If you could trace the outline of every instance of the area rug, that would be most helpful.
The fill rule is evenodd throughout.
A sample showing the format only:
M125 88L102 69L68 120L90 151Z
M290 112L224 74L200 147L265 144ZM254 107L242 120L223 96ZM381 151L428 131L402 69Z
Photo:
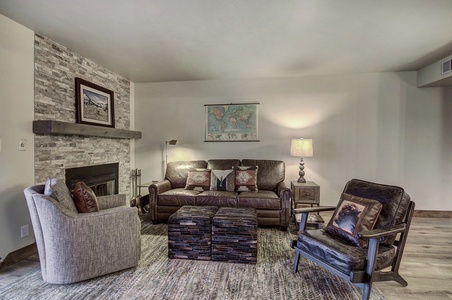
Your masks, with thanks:
M149 221L142 220L142 254L138 267L126 270L78 283L66 285L54 285L45 283L42 279L40 268L34 269L6 287L0 290L0 299L78 299L166 299L176 300L209 299L324 299L332 300L361 299L362 294L361 290L303 258L300 259L299 273L292 273L294 250L290 248L289 243L296 236L291 232L283 232L276 228L258 228L258 263L254 265L235 263L175 259L169 260L167 254L167 224L152 225ZM374 285L371 295L372 300L387 298Z

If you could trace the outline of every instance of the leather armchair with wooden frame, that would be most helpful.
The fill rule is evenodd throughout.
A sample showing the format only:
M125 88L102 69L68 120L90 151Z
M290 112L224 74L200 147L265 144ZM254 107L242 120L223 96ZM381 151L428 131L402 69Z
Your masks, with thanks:
M357 179L353 179L346 184L343 193L357 197L375 200L381 203L381 208L372 229L359 232L356 237L366 242L364 247L353 245L328 232L328 228L322 229L306 230L307 217L309 213L332 210L336 210L336 207L319 207L295 209L294 212L302 214L297 240L291 241L291 247L296 250L294 266L294 272L298 271L300 256L303 256L362 289L363 293L362 299L369 299L373 281L395 281L406 287L408 283L398 274L411 221L414 211L415 203L411 201L409 195L400 187L369 182ZM331 220L328 226L332 225ZM336 216L335 212L332 218Z

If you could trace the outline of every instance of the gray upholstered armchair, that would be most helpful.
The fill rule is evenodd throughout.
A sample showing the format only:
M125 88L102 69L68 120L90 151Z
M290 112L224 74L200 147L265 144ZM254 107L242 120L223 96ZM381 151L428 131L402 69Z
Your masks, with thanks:
M77 282L136 266L140 257L141 244L140 233L141 227L136 208L126 207L126 200L125 195L102 196L97 198L100 211L89 213L78 213L70 210L54 199L44 195L44 185L37 185L25 189L24 191L29 209L38 250L43 278L47 283L61 284Z

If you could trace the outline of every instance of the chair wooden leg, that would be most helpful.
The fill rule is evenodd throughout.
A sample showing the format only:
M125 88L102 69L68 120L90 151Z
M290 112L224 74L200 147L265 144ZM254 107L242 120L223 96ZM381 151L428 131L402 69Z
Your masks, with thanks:
M395 273L394 280L402 286L405 287L408 285L407 281L402 278L402 276L401 276L397 273L396 275Z
M397 258L392 267L391 270L393 274L392 280L396 281L398 283L402 286L405 287L408 285L407 281L403 279L401 275L399 273L399 269L404 251L409 229L410 229L411 221L414 213L414 209L415 205L414 202L410 202L407 215L406 218L406 227L405 231L401 233L400 238L400 239L397 244Z
M293 270L294 273L297 273L298 269L299 263L300 254L298 250L296 248L296 253L294 265Z

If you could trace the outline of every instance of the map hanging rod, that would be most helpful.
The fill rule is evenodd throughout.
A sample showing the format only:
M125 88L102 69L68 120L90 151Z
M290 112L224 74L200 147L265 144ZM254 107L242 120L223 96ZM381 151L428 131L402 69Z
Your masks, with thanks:
M232 103L228 103L212 104L206 104L203 106L213 106L230 105L256 105L260 104L259 102L255 102L241 103L234 103L230 102Z

